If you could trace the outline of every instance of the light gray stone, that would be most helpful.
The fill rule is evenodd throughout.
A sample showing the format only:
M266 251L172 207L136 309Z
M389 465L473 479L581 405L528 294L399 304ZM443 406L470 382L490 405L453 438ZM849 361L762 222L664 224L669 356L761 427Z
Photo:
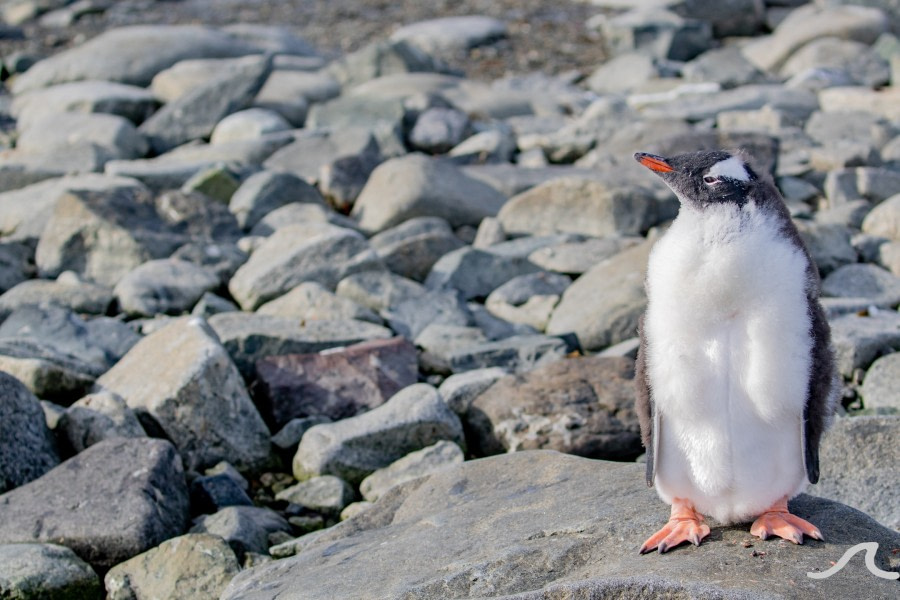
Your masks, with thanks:
M9 598L21 599L36 598L82 598L86 600L98 600L103 597L100 580L95 571L69 548L54 544L18 543L0 545L0 591Z
M900 388L897 384L900 379L900 352L893 352L876 360L868 369L860 392L863 399L864 408L887 412L893 414L900 414Z
M4 399L0 406L0 469L0 494L36 479L48 472L60 462L53 436L46 423L41 405L35 396L17 379L6 373L0 373L0 395Z
M900 508L895 500L900 489L900 451L896 442L900 429L900 416L861 416L838 418L828 433L824 436L820 451L821 477L818 484L809 488L809 493L847 504L866 513L888 528L897 529L900 524Z
M110 370L97 381L98 388L119 394L138 416L150 435L163 434L177 446L188 469L198 470L225 460L244 470L259 468L268 461L270 450L269 433L247 392L240 374L213 330L202 319L191 317L178 320L141 340ZM232 313L225 313L216 317L223 317Z
M299 177L286 173L263 170L252 175L244 181L229 201L229 209L235 216L241 228L248 231L267 214L278 208L294 202L324 204L324 200L315 188Z
M900 346L900 314L894 311L879 311L868 315L849 314L838 317L829 321L839 371L844 377L851 378L857 368L866 369L881 355L895 352Z
M203 294L217 288L220 282L219 278L202 268L184 260L174 259L158 259L144 263L120 279L113 291L122 311L131 316L152 316L159 313L174 314L181 314L190 310Z
M243 375L249 378L255 373L255 364L257 360L266 356L279 356L289 354L307 354L375 339L384 339L392 337L391 330L372 323L355 320L313 320L305 323L295 318L281 317L241 312L228 312L215 315L208 322Z
M334 423L315 426L304 435L293 461L294 476L301 481L318 475L333 474L351 483L357 483L371 473L412 452L431 445L441 440L452 441L463 447L465 443L461 424L458 418L441 399L435 388L424 384L414 384L399 392L383 405L363 414Z
M644 282L647 261L652 243L648 241L620 253L599 263L579 278L566 290L551 317L546 332L551 335L575 333L582 347L589 350L599 350L634 336L639 318L646 305Z
M396 486L418 478L427 476L449 466L460 464L464 461L464 454L461 448L453 442L447 441L441 441L436 444L411 453L383 468L377 470L363 480L360 485L360 493L368 502L374 502L392 488Z
M4 494L0 503L0 543L35 541L62 544L72 549L81 558L93 566L104 570L158 545L165 540L183 532L188 520L188 496L181 462L175 449L169 441L146 438L115 438L101 441L73 457L38 479Z
M135 598L169 598L173 600L215 600L241 568L233 551L223 539L214 535L192 533L167 540L157 547L117 565L107 573L104 579L107 595L110 600L125 600Z
M296 556L238 574L223 595L223 600L261 600L277 594L288 600L300 598L371 598L412 596L420 599L494 597L536 600L543 598L661 597L674 596L722 599L852 597L864 589L866 595L894 596L896 582L873 577L864 567L847 568L838 576L813 580L804 573L825 571L861 539L880 544L874 562L882 569L896 569L896 559L889 551L900 543L900 536L860 512L832 501L802 495L790 504L792 511L820 527L828 543L808 542L801 546L775 541L755 542L752 549L742 545L749 537L746 525L721 526L698 548L676 549L677 557L654 554L637 557L639 544L668 518L668 509L644 483L644 465L601 462L545 451L534 451L467 462L434 475L420 484L402 488L358 517L299 544ZM711 559L722 567L710 572ZM353 561L354 569L347 570L345 559Z
M356 272L382 268L382 264L363 236L354 231L326 224L288 225L276 231L254 251L249 260L237 270L229 283L229 291L243 308L253 310L265 302L283 294L304 281L314 281L332 290L341 279Z
M352 487L345 481L338 477L331 475L324 475L311 478L284 489L276 494L276 499L283 500L332 517L338 517L342 510L354 500L355 493Z
M342 320L355 319L379 324L383 321L374 311L359 304L349 298L338 296L315 282L304 282L285 294L274 299L264 304L257 309L256 314L300 319L302 321L325 320Z
M362 191L353 208L351 215L357 219L364 230L375 232L381 231L411 218L421 216L432 216L444 218L451 226L476 225L482 218L496 215L506 198L489 186L466 175L451 163L445 160L429 158L420 154L412 154L407 156L387 161L375 169Z
M433 266L442 256L463 246L463 242L455 235L446 220L435 217L416 217L408 220L392 228L383 231L370 238L370 244L389 270L393 272L416 281L424 281Z

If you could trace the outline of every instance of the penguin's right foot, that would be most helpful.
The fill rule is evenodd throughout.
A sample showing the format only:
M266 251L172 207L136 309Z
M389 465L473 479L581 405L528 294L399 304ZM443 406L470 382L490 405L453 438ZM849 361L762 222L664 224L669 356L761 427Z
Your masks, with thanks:
M703 516L696 512L691 502L678 498L673 499L670 519L664 527L644 542L640 549L641 554L657 549L659 553L663 553L672 548L686 542L690 542L698 546L703 538L709 535L710 529L703 521Z

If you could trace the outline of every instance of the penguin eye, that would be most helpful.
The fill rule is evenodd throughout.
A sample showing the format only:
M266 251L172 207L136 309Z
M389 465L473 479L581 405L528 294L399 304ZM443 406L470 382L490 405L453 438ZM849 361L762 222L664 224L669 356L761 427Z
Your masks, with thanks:
M705 176L703 179L704 182L709 185L712 185L718 182L720 180L716 177L712 176Z

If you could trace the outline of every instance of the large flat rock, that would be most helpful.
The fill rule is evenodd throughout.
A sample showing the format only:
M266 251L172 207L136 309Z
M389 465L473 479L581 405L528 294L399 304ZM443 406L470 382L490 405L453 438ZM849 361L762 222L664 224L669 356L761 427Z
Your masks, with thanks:
M345 598L501 598L514 599L607 598L845 598L853 597L894 598L899 583L871 576L857 556L841 573L825 579L808 578L807 572L825 571L851 546L863 542L878 542L876 562L882 569L900 569L900 558L890 552L900 544L900 534L882 527L866 515L841 504L804 495L792 503L793 511L819 526L827 542L808 542L798 546L782 541L761 541L749 535L749 526L713 526L712 534L700 547L686 546L664 554L638 555L639 544L667 520L668 509L645 484L641 465L594 461L547 451L518 453L468 462L388 494L368 511L303 543L297 555L241 572L224 592L222 600ZM753 539L751 548L741 543Z

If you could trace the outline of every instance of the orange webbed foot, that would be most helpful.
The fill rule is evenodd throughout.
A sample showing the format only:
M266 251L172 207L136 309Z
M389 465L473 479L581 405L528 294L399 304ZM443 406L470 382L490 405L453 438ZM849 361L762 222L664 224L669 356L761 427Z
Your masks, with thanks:
M787 507L787 498L777 502L755 520L750 529L751 534L764 540L773 535L777 536L797 544L802 544L804 535L814 539L820 540L824 539L818 528L799 517L790 513Z
M673 500L671 516L666 525L644 542L640 549L641 554L657 549L659 553L663 553L672 548L686 542L690 542L698 546L704 537L709 535L710 529L703 521L703 517L695 511L692 504L686 500L677 498Z

